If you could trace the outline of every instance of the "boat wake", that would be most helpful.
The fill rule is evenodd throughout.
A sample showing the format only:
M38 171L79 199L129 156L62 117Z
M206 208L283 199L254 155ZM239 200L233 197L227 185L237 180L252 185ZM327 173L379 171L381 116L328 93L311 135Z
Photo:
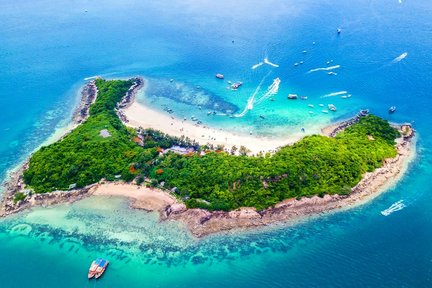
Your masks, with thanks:
M409 55L407 54L409 53L405 52L403 53L399 56L395 58L392 62L393 63L397 63L401 61L407 57Z
M92 76L84 78L85 81L91 80L96 78L99 76Z
M252 70L254 70L259 67L263 65L265 63L263 62L259 62L259 63L254 65L250 68L252 68Z
M340 68L342 66L338 65L334 65L334 66L322 68L317 68L309 70L307 73L311 73L321 71L329 71Z
M397 211L399 211L406 207L406 206L403 202L403 200L399 200L401 201L398 201L393 204L388 208L380 212L384 216L388 216L393 213Z
M268 88L265 94L258 99L255 103L255 104L259 104L270 97L275 95L277 94L279 89L279 85L281 81L279 78L275 78L273 82Z
M270 62L267 57L265 58L264 59L264 63L277 68L278 66L279 68L279 65L274 63Z
M344 95L348 93L347 91L339 91L341 92L336 92L327 94L321 97L322 98L332 97L342 95Z
M265 76L257 87L252 95L248 98L247 103L245 107L242 112L237 114L233 115L233 117L238 118L242 117L246 115L248 111L252 110L255 104L258 104L272 96L273 96L278 93L279 87L279 85L281 81L279 78L274 79L273 83L269 86L267 90L259 99L255 100L256 96L261 88L262 85L267 76Z
M263 61L256 64L251 67L252 70L254 70L263 65L266 64L273 67L279 67L279 65L271 62L268 59L268 57L265 57Z

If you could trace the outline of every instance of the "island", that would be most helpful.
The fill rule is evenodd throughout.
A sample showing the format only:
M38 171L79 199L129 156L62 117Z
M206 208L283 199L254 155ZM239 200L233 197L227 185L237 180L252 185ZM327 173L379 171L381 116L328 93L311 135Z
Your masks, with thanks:
M162 220L176 220L184 222L194 236L199 237L218 232L297 220L304 217L354 206L374 197L387 185L402 175L414 151L414 130L409 124L392 125L387 121L363 111L352 118L324 129L322 135L306 136L295 142L264 153L250 150L245 146L227 148L217 143L204 143L187 135L169 135L150 127L143 127L128 118L128 109L135 101L137 91L144 86L144 79L138 77L127 80L106 80L98 78L88 83L83 89L81 102L74 116L75 127L56 142L38 149L22 166L9 177L0 210L0 215L5 216L38 205L47 205L76 201L90 195L108 195L129 197L133 208L158 211Z

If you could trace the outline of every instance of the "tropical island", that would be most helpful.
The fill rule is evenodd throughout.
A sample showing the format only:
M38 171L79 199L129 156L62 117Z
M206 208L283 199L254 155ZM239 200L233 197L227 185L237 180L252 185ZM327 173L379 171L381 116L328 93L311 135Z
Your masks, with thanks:
M251 154L245 146L226 148L222 145L204 144L185 136L172 136L151 128L128 125L127 108L134 102L135 94L144 84L142 77L125 80L106 80L99 78L85 85L80 106L74 116L76 127L56 142L40 148L30 158L11 178L8 183L0 214L7 215L37 205L46 205L77 200L88 195L122 195L135 199L132 207L159 211L162 219L175 219L184 221L194 235L199 236L230 229L265 225L276 222L294 220L300 217L346 207L372 196L391 180L402 175L404 166L411 156L414 131L410 125L392 125L378 117L364 112L347 121L328 128L326 134L306 136L295 143L278 148L273 152Z

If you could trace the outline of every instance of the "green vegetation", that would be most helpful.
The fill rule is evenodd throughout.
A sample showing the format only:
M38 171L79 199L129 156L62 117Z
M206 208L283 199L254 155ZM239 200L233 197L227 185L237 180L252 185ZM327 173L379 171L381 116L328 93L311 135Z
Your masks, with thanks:
M306 137L292 146L286 146L272 156L261 157L234 156L224 153L210 153L203 157L197 155L186 157L174 154L167 155L151 172L150 176L163 183L166 188L177 187L180 195L187 198L186 202L189 207L200 207L212 210L230 210L243 206L252 206L260 210L275 204L284 199L295 197L331 194L346 194L350 192L350 188L357 184L365 172L373 170L381 166L383 159L396 156L394 141L398 134L387 122L375 116L370 115L361 119L361 121L333 138L315 135Z
M21 192L18 192L14 194L14 198L13 199L14 203L18 203L17 202L25 199L26 197L26 195L25 194Z
M283 147L273 155L252 157L246 156L246 147L232 147L232 153L241 152L240 156L232 155L210 145L201 147L190 139L172 137L158 131L149 129L136 132L125 127L115 113L114 109L133 81L107 81L98 79L96 83L99 93L96 101L90 108L90 116L85 122L60 141L40 149L31 158L29 168L24 174L25 182L38 193L56 190L67 190L75 184L80 187L96 182L103 178L114 180L116 175L121 175L121 180L130 181L136 179L137 183L143 183L145 178L151 180L145 185L162 187L171 190L184 199L188 207L200 207L212 210L231 210L243 206L256 207L259 211L287 198L331 194L348 194L353 186L357 184L365 172L373 170L381 166L384 159L396 156L394 141L399 136L399 132L390 126L388 122L372 115L364 117L359 122L333 138L315 135L306 137L294 145ZM162 148L168 148L174 145L193 147L197 152L206 151L205 156L198 153L190 153L181 155L170 152L164 154L160 153ZM103 138L99 132L104 129L108 130L110 137Z
M115 106L132 84L132 81L106 81L99 78L96 82L99 91L97 99L90 107L90 115L88 119L61 140L48 146L43 147L32 156L29 165L29 169L24 172L24 181L33 188L35 192L40 193L56 190L68 190L73 183L78 187L83 187L89 184L97 182L102 178L113 180L116 174L120 174L124 180L131 180L135 177L129 168L140 151L140 147L131 140L133 136L121 122L114 111ZM103 138L100 133L105 128L112 136Z

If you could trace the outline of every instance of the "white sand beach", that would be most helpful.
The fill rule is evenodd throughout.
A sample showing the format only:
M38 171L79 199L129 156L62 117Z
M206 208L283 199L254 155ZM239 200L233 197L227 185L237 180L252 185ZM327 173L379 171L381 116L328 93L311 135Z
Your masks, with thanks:
M285 138L275 139L252 135L237 134L232 132L202 125L197 125L190 121L176 118L155 110L140 103L135 100L134 102L122 111L128 120L125 124L131 127L153 128L170 135L179 137L183 135L192 139L203 145L209 143L215 145L223 145L228 149L235 145L238 148L244 146L250 150L253 154L259 153L261 151L265 152L274 150L279 147L294 143L305 135L299 133Z

